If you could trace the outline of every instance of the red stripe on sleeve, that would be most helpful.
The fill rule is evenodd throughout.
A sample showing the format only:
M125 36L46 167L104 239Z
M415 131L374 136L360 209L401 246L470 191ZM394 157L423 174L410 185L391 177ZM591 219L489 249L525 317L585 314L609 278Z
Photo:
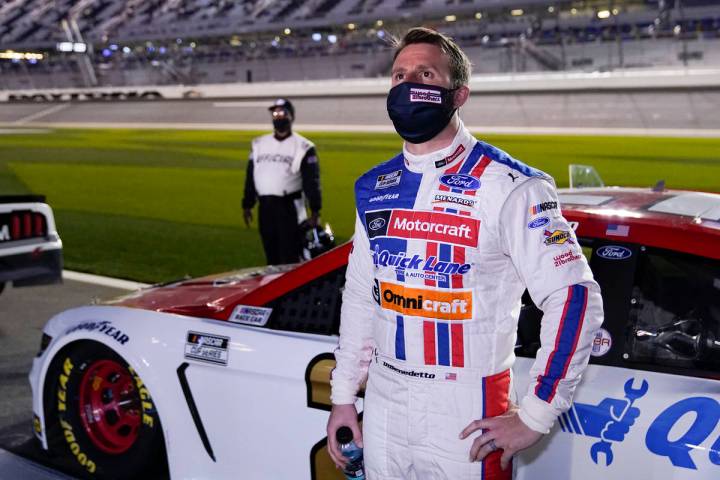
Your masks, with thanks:
M557 352L561 335L566 318L567 314L567 311L572 299L572 286L568 287L568 292L567 297L561 317L561 321L557 331L555 343L553 350L549 356L546 364L546 368L543 376L548 376L550 368L555 352ZM538 377L537 382L535 389L535 394L538 395L538 392L541 385L540 381L541 377Z

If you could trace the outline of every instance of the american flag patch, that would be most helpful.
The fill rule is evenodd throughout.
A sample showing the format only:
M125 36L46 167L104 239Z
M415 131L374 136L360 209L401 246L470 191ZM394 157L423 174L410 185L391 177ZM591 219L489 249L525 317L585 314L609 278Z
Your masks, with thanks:
M445 376L445 380L457 381L457 374L455 373L446 373Z
M619 236L626 237L629 235L629 231L630 227L626 225L621 225L609 224L606 230L606 235L611 236Z

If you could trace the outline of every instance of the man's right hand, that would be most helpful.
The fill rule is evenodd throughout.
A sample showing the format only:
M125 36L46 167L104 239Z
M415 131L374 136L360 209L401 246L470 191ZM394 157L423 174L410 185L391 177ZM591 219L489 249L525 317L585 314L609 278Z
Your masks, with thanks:
M354 404L348 404L344 405L333 405L327 426L328 446L328 451L333 461L338 468L343 468L348 460L340 452L336 437L336 431L342 426L347 426L353 431L353 440L358 447L362 448L362 433L357 419L358 415Z
M252 210L253 209L248 208L244 208L243 211L243 217L246 227L249 227L253 219Z

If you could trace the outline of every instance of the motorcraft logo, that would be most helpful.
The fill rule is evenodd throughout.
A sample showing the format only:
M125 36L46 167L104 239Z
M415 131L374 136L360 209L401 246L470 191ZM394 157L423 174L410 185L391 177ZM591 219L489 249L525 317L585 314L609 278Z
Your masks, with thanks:
M468 320L472 318L473 305L472 290L440 291L407 287L403 285L386 282L379 282L380 306L385 309L394 311L404 315L443 320Z
M369 211L364 214L369 238L388 237L434 241L470 247L476 247L478 243L480 220L469 217L440 212L418 211L400 209L384 210Z
M440 183L453 189L470 190L476 190L480 188L481 184L480 180L469 175L461 174L449 174L440 176Z
M601 247L597 251L597 256L605 259L612 260L623 260L632 257L632 251L626 247L614 245L609 245Z
M433 194L432 204L448 204L456 206L466 207L470 209L475 209L477 202L476 198L460 194L453 194L445 192L436 191Z
M529 208L529 212L531 216L532 216L548 211L557 209L557 201L549 201L530 206Z
M551 245L562 245L566 243L575 244L574 240L572 239L572 235L570 231L562 230L556 230L552 231L546 230L544 232L545 239L544 244L548 246Z
M442 159L435 162L435 167L440 168L445 166L451 163L466 151L465 147L461 143L453 153L446 157Z
M410 88L410 102L418 102L427 103L442 104L442 95L440 91L436 90L416 88Z
M386 201L397 200L399 197L399 193L395 193L393 194L389 194L379 195L372 197L368 200L368 203L381 202Z
M440 261L434 256L424 257L416 254L412 256L407 256L405 252L393 253L387 250L380 251L379 247L376 247L373 253L373 262L376 267L395 267L396 271L401 273L407 278L417 278L435 280L446 279L448 275L464 275L470 271L472 267L469 263L463 263L444 261Z
M200 332L188 331L184 355L186 358L226 366L228 362L228 353L229 337L210 334Z
M401 178L402 170L398 170L387 174L379 175L376 180L375 190L388 188L399 185Z

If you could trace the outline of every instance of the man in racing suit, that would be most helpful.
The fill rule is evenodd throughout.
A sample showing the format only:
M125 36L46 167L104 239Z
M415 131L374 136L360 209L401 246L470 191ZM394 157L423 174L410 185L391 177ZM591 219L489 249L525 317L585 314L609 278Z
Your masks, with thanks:
M328 424L329 452L338 467L345 463L334 436L340 425L350 425L357 443L363 445L368 479L509 479L511 455L533 444L549 431L558 415L569 408L573 392L588 361L593 335L602 322L602 302L599 290L570 226L562 216L552 177L519 162L501 150L473 138L460 120L457 111L468 99L469 60L450 39L432 30L411 28L397 48L387 108L396 130L406 140L401 154L361 175L355 186L357 212L355 234L346 275L336 367L332 375L332 410ZM532 384L517 406L509 400L517 323L524 288L543 312L540 349L531 372ZM357 422L356 395L366 379L362 434ZM573 260L556 266L553 258L568 253Z
M259 229L268 264L272 265L294 263L300 261L302 246L300 224L306 221L312 228L318 224L321 206L321 195L318 158L314 144L304 137L292 131L295 112L293 105L288 99L280 98L269 107L272 117L274 132L253 139L247 167L244 195L242 202L244 220L247 226L252 220L252 210L257 200L259 204ZM306 211L306 200L311 212L309 220Z

